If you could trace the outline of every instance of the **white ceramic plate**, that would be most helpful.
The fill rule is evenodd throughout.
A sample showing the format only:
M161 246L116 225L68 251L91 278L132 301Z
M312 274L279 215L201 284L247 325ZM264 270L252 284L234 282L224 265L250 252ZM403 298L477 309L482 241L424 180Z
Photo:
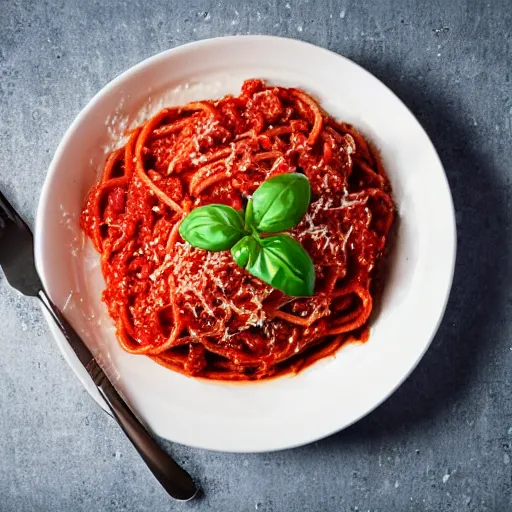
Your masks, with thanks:
M51 165L42 193L36 222L36 260L43 282L53 300L64 310L135 411L156 434L173 441L214 450L254 452L281 449L308 443L345 428L375 408L399 386L420 360L436 332L448 298L454 267L456 237L453 204L444 171L432 143L413 115L391 91L368 72L344 57L299 41L264 36L218 38L193 43L161 53L128 70L105 87L86 106L64 136ZM399 215L399 228L380 313L372 325L371 338L365 345L348 345L334 357L320 361L298 375L257 383L233 384L191 379L161 367L148 358L127 354L119 347L100 295L104 284L99 268L99 259L79 231L78 218L87 193L105 158L105 151L115 143L125 128L167 105L237 93L244 78L259 77L276 84L299 87L313 94L327 111L338 118L355 124L380 150L391 179ZM50 321L51 328L66 359L89 392L101 404L99 394L60 333Z

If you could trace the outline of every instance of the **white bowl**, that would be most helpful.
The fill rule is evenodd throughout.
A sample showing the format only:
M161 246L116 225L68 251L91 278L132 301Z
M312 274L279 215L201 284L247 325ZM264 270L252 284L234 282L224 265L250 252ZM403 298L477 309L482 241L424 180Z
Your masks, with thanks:
M158 54L133 67L102 89L78 116L65 135L52 162L42 192L36 223L36 261L43 283L55 303L62 308L137 414L158 435L183 444L217 450L253 452L281 449L311 442L348 426L375 408L401 384L423 356L439 325L448 298L454 267L456 238L453 204L444 171L432 143L413 115L392 92L368 72L344 57L300 41L264 36L221 38L196 42ZM81 234L78 221L85 198L105 158L105 151L118 141L123 130L166 105L183 103L192 99L215 98L238 91L244 78L259 77L280 85L300 87L313 94L330 114L354 124L379 148L390 177L399 214L398 234L379 312L373 324L369 342L345 346L333 357L322 360L299 374L257 383L234 384L192 379L163 368L146 357L127 354L118 346L111 321L99 296L104 285L97 256ZM51 329L65 357L90 394L101 404L100 395L59 331L50 321Z

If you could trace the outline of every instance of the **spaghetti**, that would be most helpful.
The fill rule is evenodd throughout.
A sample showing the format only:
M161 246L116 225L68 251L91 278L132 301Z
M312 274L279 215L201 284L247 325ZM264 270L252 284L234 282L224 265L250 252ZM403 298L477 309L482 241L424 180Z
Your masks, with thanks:
M119 343L127 352L146 355L168 368L192 376L229 380L260 379L288 372L296 372L320 358L333 354L348 340L368 340L375 266L383 254L394 216L390 185L378 156L351 125L331 119L308 94L298 89L268 86L262 80L246 80L238 97L228 96L217 101L203 101L165 109L131 133L125 146L109 154L101 179L89 193L81 218L81 226L100 254L106 287L102 297L116 326ZM310 180L312 199L307 215L290 233L304 246L315 266L316 284L314 297L290 298L247 273L234 262L229 252L210 252L192 247L182 240L177 229L185 215L197 206L220 202L239 210L262 181L286 172L303 172Z

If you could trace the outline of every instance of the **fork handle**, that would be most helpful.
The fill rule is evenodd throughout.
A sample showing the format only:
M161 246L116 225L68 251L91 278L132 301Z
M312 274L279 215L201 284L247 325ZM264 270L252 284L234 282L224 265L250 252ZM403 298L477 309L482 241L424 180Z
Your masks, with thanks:
M49 298L44 291L40 291L38 296L57 324L93 380L116 420L133 445L154 475L170 496L178 500L190 500L197 495L198 490L190 475L173 460L156 442L130 409L114 387L102 369L78 334L60 311Z
M189 500L195 497L198 491L190 475L173 460L155 441L129 408L106 376L96 360L92 360L87 369L115 418L133 445L154 475L167 492L174 498L180 500Z

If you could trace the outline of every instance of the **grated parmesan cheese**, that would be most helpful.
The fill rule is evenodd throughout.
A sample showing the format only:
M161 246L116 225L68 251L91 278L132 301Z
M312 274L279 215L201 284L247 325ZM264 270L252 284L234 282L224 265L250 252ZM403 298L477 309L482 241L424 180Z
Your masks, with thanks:
M196 318L203 313L215 318L221 314L228 319L234 316L242 317L244 327L238 329L238 331L255 327L261 327L266 317L263 307L263 302L270 293L271 288L243 271L232 259L231 255L227 252L209 252L194 248L186 243L177 243L170 264L173 265L172 271L175 281L175 294L179 301L182 308L191 312ZM228 340L230 334L226 329L223 339Z

